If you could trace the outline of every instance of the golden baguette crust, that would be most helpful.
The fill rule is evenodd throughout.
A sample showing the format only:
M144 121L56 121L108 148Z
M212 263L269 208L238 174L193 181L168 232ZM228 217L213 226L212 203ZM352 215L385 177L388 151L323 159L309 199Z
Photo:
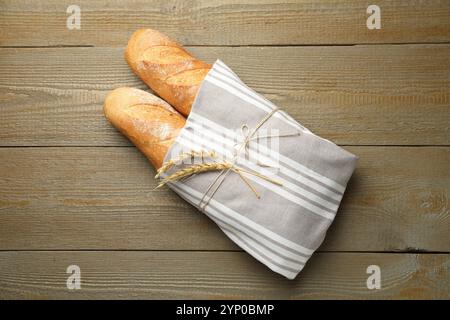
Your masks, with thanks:
M201 83L210 69L211 65L196 59L177 43L173 41L163 34L155 30L149 29L139 29L131 37L128 43L125 53L126 60L134 72L155 92L185 116L189 114L194 100Z
M179 132L185 124L185 118L181 115L163 100L147 92L137 89L124 87L116 89L109 93L105 100L104 109L105 116L111 123L116 128L133 142L136 146L149 160L156 169L160 168L166 154Z

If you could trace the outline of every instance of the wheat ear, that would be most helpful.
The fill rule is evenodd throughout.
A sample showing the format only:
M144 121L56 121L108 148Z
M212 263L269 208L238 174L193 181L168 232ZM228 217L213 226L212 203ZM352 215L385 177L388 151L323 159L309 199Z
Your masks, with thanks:
M179 156L164 163L161 168L158 169L155 178L158 179L162 174L166 172L171 168L177 163L180 163L186 159L190 158L201 157L203 163L205 157L212 158L212 159L217 157L214 151L209 152L203 151L198 152L196 151L191 151L189 152L183 153L179 155Z
M163 179L156 188L159 188L170 182L174 182L190 176L194 174L211 171L217 171L229 169L233 166L231 163L203 163L205 164L200 164L187 167L179 170Z

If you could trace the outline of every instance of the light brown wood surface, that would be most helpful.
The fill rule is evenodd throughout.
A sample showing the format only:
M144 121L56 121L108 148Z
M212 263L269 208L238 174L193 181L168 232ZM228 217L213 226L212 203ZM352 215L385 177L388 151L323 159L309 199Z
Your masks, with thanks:
M74 147L70 148L0 148L1 183L0 195L0 250L122 249L143 250L237 250L236 246L208 219L167 188L153 190L156 186L153 168L135 147L125 148ZM419 148L415 147L346 147L360 158L358 168L351 180L336 220L320 250L333 251L446 251L450 242L450 215L448 201L450 194L450 149L446 147Z
M449 299L450 257L450 2L445 0L356 2L347 0L297 1L268 0L130 1L76 1L81 9L81 30L67 30L66 23L68 2L62 1L0 0L0 299L81 298L114 299L123 298L343 299ZM232 67L246 83L281 107L314 132L339 144L360 157L358 167L350 182L336 219L323 244L294 282L289 281L269 270L237 247L209 220L167 189L155 190L154 171L142 155L103 118L102 105L107 92L119 86L146 87L129 69L123 58L123 50L131 33L139 27L153 27L173 37L200 58L210 62L220 58ZM382 30L367 30L366 9L370 3L381 7ZM80 265L82 275L82 290L68 290L66 268L72 264ZM368 265L380 265L382 278L380 291L366 288Z
M283 47L189 48L194 54L210 62L220 58L232 67L246 83L284 109L312 131L339 144L354 145L450 145L450 119L448 111L450 102L450 45L384 45L386 46L322 47ZM113 130L103 116L102 105L108 91L121 86L147 88L129 69L123 57L123 48L34 48L30 49L0 49L0 98L2 102L2 116L0 120L0 144L6 146L129 145L128 141Z
M2 286L0 298L9 298L46 299L50 298L81 299L153 298L216 299L315 299L319 298L336 299L420 299L427 298L444 299L448 297L448 274L450 255L361 253L317 253L296 281L290 281L272 272L244 252L132 252L128 251L96 252L81 252L77 251L47 252L36 251L34 252L0 252L0 282ZM80 266L82 279L81 290L66 290L66 267L74 264ZM380 265L383 277L380 290L368 290L366 284L367 277L366 270L368 265Z
M11 1L1 0L0 5L0 14L1 46L53 46L68 45L123 46L132 32L141 27L151 27L166 33L186 45L287 45L324 44L450 42L450 2L446 0L430 0L426 1L412 0L379 0L375 3L368 1L336 0L298 0L294 1L274 0L250 0L236 1L214 0L187 1L161 0L157 1L135 0L94 1L90 0L78 0L76 4L80 7L82 16L81 30L70 31L66 27L66 10L69 5L76 3L56 0L38 1L17 0ZM367 8L370 4L376 4L381 8L382 20L382 29L373 31L366 28Z

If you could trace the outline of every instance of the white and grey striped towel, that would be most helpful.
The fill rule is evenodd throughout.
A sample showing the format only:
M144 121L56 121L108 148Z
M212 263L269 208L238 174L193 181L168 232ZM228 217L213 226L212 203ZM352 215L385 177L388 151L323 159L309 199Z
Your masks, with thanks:
M254 175L245 176L260 194L260 199L255 195L237 174L229 174L203 210L223 231L232 240L248 253L274 271L294 280L314 251L320 246L337 211L348 181L356 166L357 157L334 144L313 134L281 110L273 115L259 130L280 132L276 144L268 143L272 138L251 140L248 153L257 152L256 162L246 152L239 155L237 163L241 168L253 170L277 180L281 185L274 184ZM246 86L230 68L218 59L201 86L186 123L166 157L167 161L182 152L193 150L215 151L219 155L231 157L238 141L243 141L242 125L254 128L276 106ZM210 185L217 178L218 172L208 172L195 175L185 180L169 184L170 188L198 209L202 198ZM301 132L295 136L288 136L293 132Z

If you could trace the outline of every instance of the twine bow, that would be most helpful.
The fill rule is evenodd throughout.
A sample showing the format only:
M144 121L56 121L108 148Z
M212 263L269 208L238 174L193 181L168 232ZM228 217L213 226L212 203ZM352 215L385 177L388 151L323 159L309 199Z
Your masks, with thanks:
M235 151L233 157L230 161L218 162L214 161L216 157L215 152L199 151L201 152L193 151L181 154L177 159L172 159L164 163L157 173L156 178L159 178L178 163L190 157L193 161L197 157L201 157L202 163L183 168L169 175L162 179L156 188L159 188L168 183L178 181L200 173L212 171L221 171L207 188L202 197L199 204L199 208L203 211L222 184L229 173L233 172L239 175L243 182L248 186L259 200L260 195L254 187L242 173L249 174L263 179L271 183L282 186L282 183L258 172L253 170L248 170L236 165L239 156L242 151L248 152L249 144L251 140L262 138L281 137L300 135L300 132L289 134L277 135L255 136L257 132L275 113L279 111L279 107L270 111L251 131L247 124L242 125L241 129L244 139L242 143L235 144ZM211 159L213 162L207 163L203 162L205 158ZM268 166L259 164L257 164L261 166Z

